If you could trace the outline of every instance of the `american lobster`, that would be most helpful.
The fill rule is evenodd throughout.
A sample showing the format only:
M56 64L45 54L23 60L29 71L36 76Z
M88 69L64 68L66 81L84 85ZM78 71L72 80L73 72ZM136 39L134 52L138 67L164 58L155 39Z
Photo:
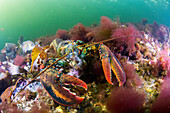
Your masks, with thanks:
M53 99L53 100L62 105L69 106L71 106L79 103L83 101L84 97L80 97L73 93L68 89L64 86L66 86L70 84L73 86L78 86L83 88L87 91L87 86L85 82L81 80L76 77L67 74L68 71L64 68L68 66L69 66L74 70L79 70L83 64L83 62L84 58L88 56L91 51L95 52L99 52L99 54L101 61L106 80L108 81L108 83L113 85L112 76L112 71L114 74L119 84L119 86L121 86L125 83L126 79L125 73L120 63L111 51L107 46L102 43L107 42L115 39L122 38L122 37L117 37L115 38L114 38L98 42L94 42L84 43L83 41L79 40L76 41L72 40L66 40L56 39L52 42L50 46L47 46L43 48L36 45L32 51L31 56L32 59L31 70L32 71L38 68L40 70L39 74L34 77L24 88L20 90L16 96L13 99L14 100L17 95L22 91L31 83L38 77L40 76L40 80L43 86L48 93ZM51 49L55 50L55 56L58 58L50 58L46 52ZM123 36L123 37L127 37L128 36ZM140 36L135 36L138 37Z

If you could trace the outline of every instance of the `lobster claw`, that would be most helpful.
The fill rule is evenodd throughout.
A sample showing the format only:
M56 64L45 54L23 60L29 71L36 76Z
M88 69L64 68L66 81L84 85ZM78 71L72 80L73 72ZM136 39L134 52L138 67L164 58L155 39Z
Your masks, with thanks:
M60 76L62 77L58 77L57 72L57 70L51 68L47 70L40 76L41 84L42 82L43 86L48 93L53 99L53 100L62 105L68 106L72 106L73 105L78 104L83 101L84 97L80 97L78 96L74 93L73 93L68 89L63 86L63 84L72 84L74 87L74 85L82 87L87 90L87 86L86 83L79 79L75 77L68 75L64 74Z
M120 64L120 63L108 47L102 44L100 44L99 47L99 51L100 57L102 64L103 69L105 76L106 80L111 84L113 85L112 78L111 69L115 75L117 80L118 80L119 84L119 86L122 86L126 80L125 72L124 71Z

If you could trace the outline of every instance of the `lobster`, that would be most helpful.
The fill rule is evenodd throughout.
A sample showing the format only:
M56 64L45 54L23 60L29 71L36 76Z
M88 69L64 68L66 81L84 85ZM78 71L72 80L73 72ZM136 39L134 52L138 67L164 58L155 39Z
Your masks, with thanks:
M75 41L76 40L69 40L55 39L50 45L43 48L36 45L32 51L31 56L32 62L31 67L31 71L33 71L36 66L40 71L25 87L21 89L18 93L13 99L14 100L16 96L38 77L40 76L40 80L44 88L53 99L53 100L62 105L67 106L71 106L82 102L84 98L85 97L80 97L73 93L68 89L64 86L66 86L70 84L73 86L78 86L83 88L87 91L87 84L83 81L79 79L76 77L69 75L66 71L65 67L69 66L73 69L75 70L79 70L83 64L84 60L84 58L88 56L90 51L100 52L99 53L100 58L102 65L103 71L106 79L109 84L113 85L112 76L112 72L113 72L120 86L124 84L126 80L126 76L124 71L120 63L111 51L107 46L102 43L106 42L123 37L127 37L128 36L124 36L120 37L117 37L102 41L85 43L83 41L79 40ZM58 58L50 58L46 52L51 49L55 50L55 56ZM135 37L139 37L141 36L137 36Z

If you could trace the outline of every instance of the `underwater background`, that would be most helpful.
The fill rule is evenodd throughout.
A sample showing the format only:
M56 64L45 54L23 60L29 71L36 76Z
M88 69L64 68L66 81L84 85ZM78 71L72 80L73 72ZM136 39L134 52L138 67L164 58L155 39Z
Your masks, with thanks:
M143 18L147 18L149 23L153 23L154 20L159 24L163 24L170 27L170 20L169 22L170 14L170 7L169 0L28 0L0 0L0 37L1 41L0 42L0 49L4 48L5 43L17 43L17 41L21 35L24 37L24 40L33 40L42 36L50 35L54 35L59 28L68 30L68 29L73 27L76 23L81 23L86 26L91 25L95 23L99 23L101 16L106 16L114 20L115 19L120 18L120 22L130 22L135 23L139 22Z

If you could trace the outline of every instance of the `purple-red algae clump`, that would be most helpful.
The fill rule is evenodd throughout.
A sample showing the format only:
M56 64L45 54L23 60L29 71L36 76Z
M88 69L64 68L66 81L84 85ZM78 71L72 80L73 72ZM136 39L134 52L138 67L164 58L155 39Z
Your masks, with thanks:
M69 40L70 38L69 34L68 36L69 31L60 29L58 29L55 36L56 38L60 38L64 40Z
M72 30L71 28L70 31L69 35L71 36L71 40L81 40L85 42L88 42L89 41L87 37L86 39L86 34L89 32L86 28L82 23L78 23L77 25L73 26Z
M102 16L101 19L99 26L92 28L92 32L93 32L95 37L95 41L99 41L103 40L108 39L111 37L113 31L118 27L118 23L114 22L109 18L104 16Z
M122 66L124 70L126 75L126 80L127 78L126 82L126 86L128 87L137 86L141 86L142 85L142 81L140 79L138 74L136 73L135 68L132 64L124 63L122 63Z
M159 53L158 66L159 67L161 68L159 69L166 70L170 70L170 57L168 53L169 53L167 48L167 51L165 48L163 51L162 49Z
M57 38L55 36L47 35L45 36L43 36L38 39L35 40L35 42L37 42L41 44L43 46L50 45L51 42L55 39Z
M23 56L16 55L16 57L14 59L14 65L20 66L24 63L25 59Z
M153 104L151 108L151 113L169 113L170 111L170 77L166 77L166 78L163 83L161 87L161 90L159 95L156 100Z
M102 30L106 29L110 30L114 29L114 25L113 21L109 18L104 16L101 17L100 25Z
M144 107L143 105L145 101L145 95L142 93L137 92L135 89L131 88L120 87L118 88L114 88L111 93L111 95L108 100L107 105L107 109L112 113L144 113Z
M115 30L112 34L111 36L112 38L116 37L120 37L129 35L133 35L135 36L131 36L117 39L113 40L114 46L115 47L117 47L117 50L123 50L121 51L123 55L129 56L133 56L131 55L136 51L135 46L136 41L137 43L137 38L138 38L140 37L135 37L136 35L139 36L141 35L140 31L139 31L131 24L129 24L128 27L120 27Z
M168 52L168 48L163 48L165 49L160 50L158 54L158 58L157 56L156 61L152 60L150 62L151 66L150 64L150 71L152 75L156 77L159 76L165 76L163 77L168 76L168 74L170 70L170 56L168 55L169 53Z

